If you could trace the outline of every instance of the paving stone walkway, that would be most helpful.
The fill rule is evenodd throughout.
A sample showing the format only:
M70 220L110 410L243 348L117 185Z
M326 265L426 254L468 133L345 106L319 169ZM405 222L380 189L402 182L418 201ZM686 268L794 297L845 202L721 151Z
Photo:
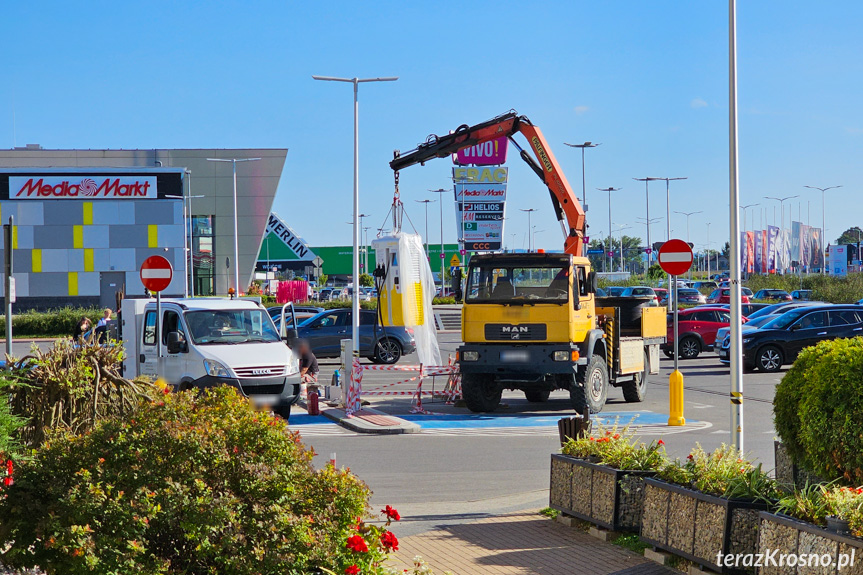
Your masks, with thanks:
M577 529L568 527L539 515L537 510L498 516L469 523L444 526L421 534L400 539L400 548L388 564L401 570L412 567L414 557L418 555L439 575L448 570L457 575L491 574L496 575L520 575L527 574L560 575L681 575L680 572L656 564L633 552L599 540Z

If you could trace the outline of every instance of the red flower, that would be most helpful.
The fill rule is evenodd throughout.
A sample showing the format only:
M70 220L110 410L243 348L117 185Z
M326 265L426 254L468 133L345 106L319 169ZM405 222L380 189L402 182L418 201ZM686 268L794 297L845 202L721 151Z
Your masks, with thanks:
M394 534L389 531L385 531L381 537L381 543L385 549L389 552L398 550L398 540Z
M6 487L13 485L14 481L12 477L10 476L8 476L4 478L4 486L8 486Z
M657 442L657 445L661 446L665 445L665 442L661 439L660 438Z
M163 389L163 394L167 395L168 394L170 393L170 388L171 387L167 386Z
M14 469L13 465L13 461L10 459L11 460L7 460L7 474L10 475L12 474Z
M687 457L688 460L693 460L693 458L694 458L692 454L689 454Z
M359 553L368 553L368 547L363 537L359 535L355 535L348 538L346 545L347 549Z
M617 440L620 439L620 434L614 434L613 437L613 439Z
M397 510L389 505L385 505L387 506L381 512L386 515L387 519L389 520L400 521L400 515Z
M353 564L345 569L345 574L348 575L357 575L361 572L360 571L359 567L355 564Z

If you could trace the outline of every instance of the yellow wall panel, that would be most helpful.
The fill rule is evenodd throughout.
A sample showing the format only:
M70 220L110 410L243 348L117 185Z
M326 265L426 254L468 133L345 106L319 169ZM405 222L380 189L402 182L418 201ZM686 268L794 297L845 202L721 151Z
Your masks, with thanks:
M37 273L42 271L42 256L41 249L32 249L31 252L31 271Z
M83 225L92 225L93 221L93 206L92 202L83 202Z
M13 249L18 249L18 226L14 225L13 224L12 231L12 243Z
M148 248L158 248L158 225L148 225Z
M68 272L68 296L78 296L78 272Z
M94 253L93 249L84 249L84 272L90 272L94 271Z
M73 228L73 247L76 249L83 249L83 225L74 225Z

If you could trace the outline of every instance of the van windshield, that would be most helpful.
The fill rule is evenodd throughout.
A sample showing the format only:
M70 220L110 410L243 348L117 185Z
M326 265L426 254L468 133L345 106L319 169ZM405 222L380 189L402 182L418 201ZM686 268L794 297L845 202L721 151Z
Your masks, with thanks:
M196 345L234 344L270 342L279 342L280 338L269 316L264 310L250 309L243 310L209 310L186 312L185 316L192 340Z
M541 266L502 266L490 264L471 266L468 277L466 301L476 303L506 303L515 304L552 303L563 304L569 301L569 265L552 264Z

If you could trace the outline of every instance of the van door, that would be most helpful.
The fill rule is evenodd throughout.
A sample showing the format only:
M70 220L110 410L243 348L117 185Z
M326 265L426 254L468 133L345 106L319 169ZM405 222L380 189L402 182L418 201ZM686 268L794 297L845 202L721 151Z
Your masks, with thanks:
M140 351L138 360L140 364L139 374L152 377L158 377L158 363L156 339L156 314L155 310L151 309L145 312L142 330L140 336L141 340Z
M162 345L165 352L165 357L163 361L162 374L166 381L175 385L179 385L187 371L186 360L188 356L188 342L184 351L173 354L167 353L167 335L171 332L179 332L181 342L187 342L186 331L184 328L182 319L176 311L172 310L163 310L162 337Z

